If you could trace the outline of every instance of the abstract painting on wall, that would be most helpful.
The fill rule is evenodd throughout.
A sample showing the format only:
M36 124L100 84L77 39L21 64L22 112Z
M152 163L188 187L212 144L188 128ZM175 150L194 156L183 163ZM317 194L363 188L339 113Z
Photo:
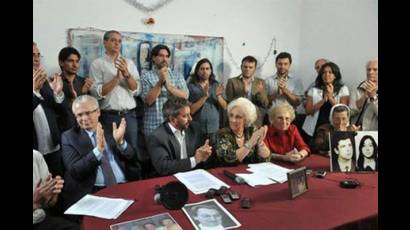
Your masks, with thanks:
M151 64L149 54L152 48L158 44L163 44L168 46L171 51L170 64L170 68L183 74L186 80L188 78L195 63L202 58L207 58L212 62L217 81L222 76L223 70L223 37L202 36L188 35L165 34L134 32L127 32L119 31L122 35L122 43L121 54L126 57L132 59L137 67L140 75L151 68ZM103 55L105 51L103 44L103 34L107 31L93 28L77 28L73 29L68 29L68 45L77 49L81 55L79 75L84 77L88 76L89 68L93 60Z

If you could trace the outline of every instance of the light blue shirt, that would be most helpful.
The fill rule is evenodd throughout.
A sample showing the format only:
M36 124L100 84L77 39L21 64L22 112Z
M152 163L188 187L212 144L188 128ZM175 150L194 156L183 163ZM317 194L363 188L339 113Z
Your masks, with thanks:
M123 173L117 162L115 160L112 152L108 144L106 144L106 148L105 149L108 154L109 163L110 163L112 169L117 182L118 183L123 183L127 182ZM94 147L93 152L98 160L101 161L102 156L103 156L96 146L96 144L93 137L94 132L89 131L85 130L90 138L92 143ZM105 186L105 183L103 174L101 166L99 164L97 171L95 186ZM127 143L124 139L124 143L120 146L121 150L125 150L127 147Z

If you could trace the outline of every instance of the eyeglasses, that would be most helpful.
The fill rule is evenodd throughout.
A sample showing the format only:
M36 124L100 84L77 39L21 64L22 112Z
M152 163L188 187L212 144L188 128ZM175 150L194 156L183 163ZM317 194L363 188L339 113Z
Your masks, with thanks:
M43 56L39 53L33 53L33 57L37 57L42 58Z
M75 117L77 118L81 118L83 115L90 116L90 115L98 110L98 108L95 109L91 111L88 111L76 114Z

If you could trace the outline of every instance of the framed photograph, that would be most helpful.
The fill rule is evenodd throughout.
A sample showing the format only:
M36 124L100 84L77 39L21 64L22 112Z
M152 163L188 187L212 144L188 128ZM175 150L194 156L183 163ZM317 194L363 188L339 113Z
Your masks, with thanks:
M330 158L330 168L332 172L356 172L356 152L355 137L357 134L356 132L344 131L336 131L329 134Z
M355 137L356 149L356 171L360 171L373 172L378 171L378 131L358 131Z
M306 172L307 170L305 166L298 169L293 170L287 173L288 185L289 186L290 198L293 199L298 196L304 193L308 190L307 176Z
M110 226L110 230L135 230L156 229L163 229L182 230L182 229L179 224L175 221L169 213L163 213L156 215L139 219L114 224Z
M195 228L196 230L219 229L231 229L240 227L241 225L238 220L236 220L234 216L230 213L215 199L207 200L197 203L187 204L182 208L184 212Z

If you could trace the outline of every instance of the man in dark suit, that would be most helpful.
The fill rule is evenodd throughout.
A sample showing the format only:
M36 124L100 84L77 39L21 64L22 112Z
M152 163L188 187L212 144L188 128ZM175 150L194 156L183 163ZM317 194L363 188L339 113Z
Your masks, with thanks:
M36 43L33 42L33 149L35 149L42 153L50 171L54 175L63 175L63 167L61 158L60 137L60 132L65 131L58 125L60 121L66 121L69 117L70 111L68 103L63 91L63 84L61 76L57 74L49 78L41 65L40 59L41 55Z
M225 92L228 103L240 97L244 97L250 100L257 108L258 117L254 124L260 128L264 123L263 121L267 110L269 105L269 102L267 94L265 80L256 77L256 73L257 61L253 56L247 56L242 59L241 70L242 72L239 76L231 78L228 80Z
M187 99L173 97L169 99L164 105L162 111L166 121L153 131L148 138L148 150L153 164L157 172L161 175L167 175L190 170L196 167L199 167L199 164L206 161L212 153L212 148L209 144L209 140L205 140L205 136L202 132L201 127L197 124L189 124L192 122L192 118L190 114L190 105Z
M126 122L123 117L120 124L117 128L115 121L112 125L112 133L105 133L101 125L98 121L100 114L98 103L94 97L87 95L83 95L76 98L73 102L72 109L79 126L73 128L67 131L62 134L62 139L63 161L66 168L65 179L65 186L62 194L65 208L67 208L88 193L93 193L107 186L127 182L131 176L126 168L126 164L135 155L135 150L124 140L124 136L126 128Z

